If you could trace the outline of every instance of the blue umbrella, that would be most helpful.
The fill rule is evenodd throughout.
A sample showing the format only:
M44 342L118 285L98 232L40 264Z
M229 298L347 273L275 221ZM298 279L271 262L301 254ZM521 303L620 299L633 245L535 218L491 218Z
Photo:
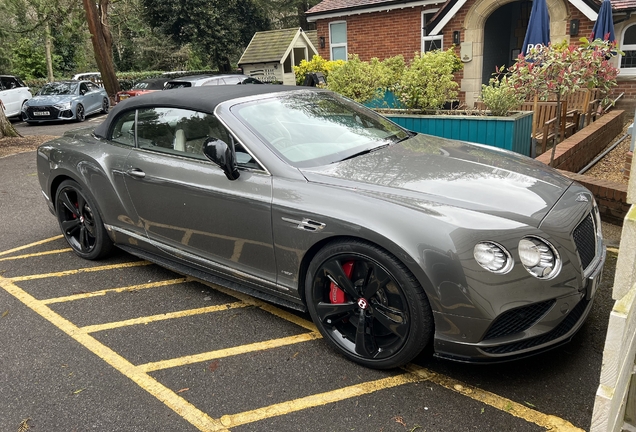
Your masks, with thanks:
M610 0L603 0L599 11L598 16L593 28L593 35L592 39L601 39L605 40L606 36L608 36L608 40L611 42L615 41L615 37L611 4Z
M529 50L538 45L548 46L550 39L550 19L547 7L546 0L534 0L528 25L528 27L522 47L522 54L527 55Z

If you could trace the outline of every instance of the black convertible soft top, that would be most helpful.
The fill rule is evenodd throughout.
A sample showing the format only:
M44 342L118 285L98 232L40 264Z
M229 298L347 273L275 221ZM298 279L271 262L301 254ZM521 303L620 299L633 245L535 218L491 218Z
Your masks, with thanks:
M249 96L288 91L300 91L310 89L306 87L272 85L252 85L203 86L159 91L124 100L114 107L105 121L94 129L94 135L105 139L111 123L121 112L139 108L154 107L168 107L188 109L212 114L217 105L226 101Z

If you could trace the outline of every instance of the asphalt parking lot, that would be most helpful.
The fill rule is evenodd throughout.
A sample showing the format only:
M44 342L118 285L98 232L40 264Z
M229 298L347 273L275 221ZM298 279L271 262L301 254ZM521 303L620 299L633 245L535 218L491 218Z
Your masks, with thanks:
M575 431L589 429L601 363L608 317L612 304L610 293L617 251L611 249L592 313L581 330L569 344L530 359L495 365L466 365L422 356L402 370L376 371L357 366L329 350L306 315L295 313L232 291L184 277L121 252L105 261L87 262L71 253L59 232L55 218L48 212L37 183L34 153L24 153L0 159L0 312L0 430L5 431L297 431L511 431Z

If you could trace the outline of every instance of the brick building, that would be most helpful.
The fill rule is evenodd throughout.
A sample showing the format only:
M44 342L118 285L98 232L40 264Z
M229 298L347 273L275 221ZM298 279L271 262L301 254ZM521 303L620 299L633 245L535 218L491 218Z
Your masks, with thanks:
M511 65L521 49L532 5L531 1L523 0L324 0L306 12L308 21L316 24L319 54L325 59L346 59L347 54L358 54L363 61L375 57L382 59L401 54L408 60L416 53L438 48L445 49L454 45L457 53L464 63L464 70L455 75L460 85L460 99L470 106L478 99L482 83L487 83L496 66ZM615 33L620 48L625 54L614 59L621 69L615 94L624 92L627 99L636 99L636 14L632 17L631 12L636 11L636 0L612 0ZM590 37L601 1L589 0L547 0L550 19L550 34L552 42L559 42L565 39L577 45L581 36Z

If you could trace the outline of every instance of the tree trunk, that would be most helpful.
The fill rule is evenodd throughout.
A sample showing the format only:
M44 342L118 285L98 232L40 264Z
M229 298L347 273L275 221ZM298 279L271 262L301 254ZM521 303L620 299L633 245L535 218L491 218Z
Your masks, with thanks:
M4 110L4 106L0 100L0 139L6 137L22 137L13 126L8 119L5 114Z
M52 60L52 40L50 30L50 25L47 23L45 26L45 52L47 71L47 78L48 82L53 82L54 80Z
M83 0L84 8L86 12L87 20L95 55L96 62L101 75L104 87L110 98L114 100L115 94L121 90L115 73L112 50L112 36L108 27L107 15L108 3L109 0L101 0L99 6L92 0Z

